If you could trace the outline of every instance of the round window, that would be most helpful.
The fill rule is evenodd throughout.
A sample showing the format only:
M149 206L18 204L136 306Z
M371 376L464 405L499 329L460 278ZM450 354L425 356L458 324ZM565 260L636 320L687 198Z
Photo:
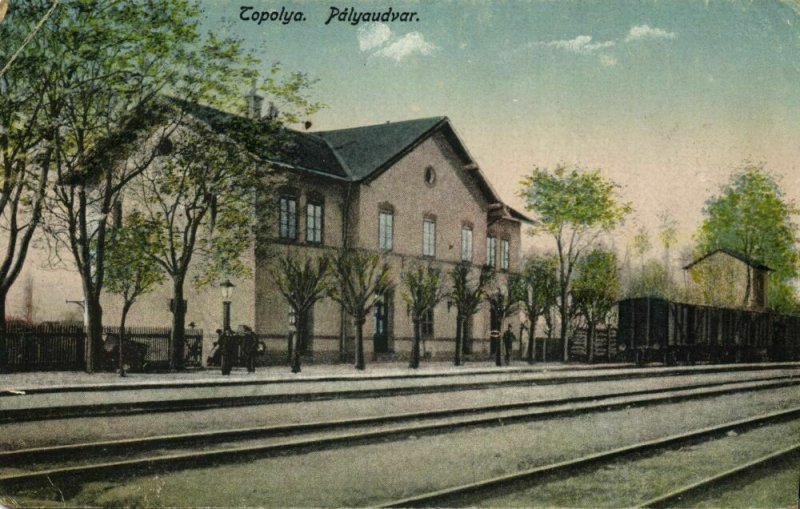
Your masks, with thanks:
M436 174L434 169L432 166L428 166L425 170L425 176L424 174L426 184L431 185L435 184L436 178Z

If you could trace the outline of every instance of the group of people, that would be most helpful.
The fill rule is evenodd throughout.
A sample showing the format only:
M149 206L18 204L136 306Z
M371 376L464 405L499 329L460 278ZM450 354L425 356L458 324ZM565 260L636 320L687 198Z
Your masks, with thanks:
M220 356L221 371L223 375L229 375L234 364L238 359L242 360L249 373L255 372L255 363L258 352L258 339L252 328L242 325L236 333L229 329L225 330L217 329L218 339L216 343ZM492 330L490 336L496 355L496 363L499 367L504 359L505 365L509 365L513 346L517 339L512 329L512 325L510 324L501 338L499 330Z
M222 375L230 375L234 363L241 358L249 373L255 372L255 363L258 350L258 340L253 330L246 326L240 326L240 331L236 333L229 329L225 330L217 329L218 339L216 345L220 353L220 362Z

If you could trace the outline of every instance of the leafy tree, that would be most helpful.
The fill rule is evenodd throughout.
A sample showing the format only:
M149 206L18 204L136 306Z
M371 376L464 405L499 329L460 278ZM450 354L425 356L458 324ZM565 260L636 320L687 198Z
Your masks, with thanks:
M492 290L486 294L486 298L493 312L500 322L499 332L503 331L503 321L518 311L518 297L521 293L518 278L513 278L504 284L500 283ZM497 366L502 366L502 359L501 352L502 338L498 336L495 360Z
M594 338L597 325L606 321L620 295L621 287L617 258L615 253L601 248L595 248L584 256L578 263L576 269L577 275L573 284L572 293L574 313L584 319L587 327L587 341L586 346L590 363L594 360Z
M482 266L477 280L470 281L471 265L467 262L462 262L454 267L449 273L451 283L451 287L448 298L455 307L457 312L456 339L454 362L455 366L461 366L463 355L468 338L468 325L470 317L477 313L484 298L487 288L494 278L494 270L487 265Z
M291 361L293 374L301 371L300 353L307 345L298 345L298 338L304 338L307 326L307 315L316 303L328 294L332 288L331 269L331 259L326 255L320 256L313 262L309 257L302 260L288 252L277 259L276 265L271 268L270 273L278 289L284 297L294 313L296 318L296 332L293 338L293 342L289 344L289 354Z
M645 263L645 256L650 250L652 246L648 232L646 228L641 225L634 236L632 241L634 252L639 256L640 264L640 268L643 272Z
M391 287L391 277L389 264L382 260L379 254L363 250L353 249L341 249L333 262L335 285L329 290L329 295L340 304L345 311L352 317L355 323L355 369L364 370L365 366L363 338L363 326L372 307Z
M719 194L708 199L704 209L705 219L696 236L700 252L709 252L717 248L726 248L740 253L747 258L760 261L773 269L770 278L768 301L771 307L788 311L796 307L797 299L791 283L798 275L797 228L793 217L799 212L794 201L786 198L779 185L778 179L767 171L762 164L746 163L732 176L728 184L722 187ZM751 293L750 282L752 278L748 266L743 306L749 302Z
M218 133L190 116L185 115L181 126L171 138L169 153L159 157L130 183L128 195L133 199L130 208L137 210L141 219L155 235L148 255L161 266L172 282L173 305L171 366L179 368L183 358L184 333L186 308L182 305L190 267L198 267L194 286L201 287L218 279L222 275L243 277L249 275L249 269L242 259L251 243L256 227L264 223L254 214L256 198L271 195L271 181L259 170L258 163L248 150L231 138Z
M126 319L128 314L138 297L149 292L164 282L164 271L148 254L153 239L152 234L136 216L130 216L126 224L112 228L108 239L105 287L110 293L122 296L123 304L120 321L119 338L119 367L121 376L125 376L123 359Z
M520 196L526 200L526 209L536 214L538 223L533 229L533 234L543 233L552 237L555 241L559 263L559 294L560 336L564 346L564 361L569 358L568 329L572 319L572 308L569 301L573 271L583 252L603 233L611 230L621 223L631 209L629 203L620 203L616 195L617 185L602 177L599 170L588 170L560 165L553 172L537 168L521 182Z
M100 297L104 284L109 217L130 181L142 172L165 149L164 140L177 128L178 122L158 98L165 93L191 101L222 99L230 94L245 76L254 76L236 40L218 40L213 34L201 39L199 31L200 8L187 0L154 0L131 2L108 0L63 0L38 33L36 39L46 58L46 69L53 77L45 91L44 115L56 122L52 144L52 169L59 184L53 192L46 223L55 256L60 259L62 247L68 251L81 278L89 323L85 368L91 373L99 358L102 335L102 311Z
M436 305L444 299L446 292L443 286L442 277L440 269L428 265L426 266L416 266L401 275L401 279L405 286L406 290L402 295L412 319L414 332L414 338L409 367L415 369L419 367L420 357L420 323L426 313L434 309Z
M668 277L671 278L672 274L671 249L677 244L677 221L667 212L663 212L659 214L659 226L658 237L664 249L664 266Z
M689 286L687 293L691 302L716 307L737 308L742 306L742 297L745 293L747 272L742 263L734 258L726 256L715 256L705 260L701 263L691 267L688 272L690 280L693 284Z
M17 280L23 266L32 240L41 223L45 195L48 185L50 163L53 153L51 142L54 134L54 124L45 116L46 90L53 83L54 75L49 70L45 52L36 39L30 39L25 51L18 52L39 21L46 15L49 6L42 2L33 1L16 6L7 20L0 25L0 55L17 55L13 62L2 61L5 71L0 77L0 231L0 243L3 247L0 259L0 367L6 363L5 331L6 303L8 292Z
M519 279L519 284L515 285L516 297L519 301L529 323L528 330L528 339L527 362L531 365L534 361L534 346L536 326L540 316L546 316L555 305L558 297L558 260L553 256L547 255L543 256L533 255L526 260Z
M679 288L672 279L665 266L661 263L653 259L646 261L640 273L631 277L624 292L625 297L629 298L648 297L655 297L670 300L681 300L683 297Z

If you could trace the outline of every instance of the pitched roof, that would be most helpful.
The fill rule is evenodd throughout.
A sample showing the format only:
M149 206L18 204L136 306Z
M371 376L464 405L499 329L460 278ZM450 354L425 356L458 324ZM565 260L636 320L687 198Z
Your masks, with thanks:
M326 141L339 156L346 166L352 180L361 180L384 168L407 150L412 147L441 124L447 121L446 117L427 118L337 130L313 132L313 135Z
M327 131L303 132L283 128L280 135L269 133L270 123L227 112L209 106L172 99L177 104L186 111L212 128L244 143L251 152L267 161L299 171L355 182L367 180L375 177L388 168L435 132L442 132L464 164L465 169L489 203L502 203L498 195L481 171L454 130L447 117L441 116ZM510 209L509 219L531 223L531 219L516 210Z
M773 269L762 263L746 256L739 252L725 248L717 248L700 257L683 267L684 270L687 270L708 258L718 253L722 253L739 260L753 268L768 271L772 271Z

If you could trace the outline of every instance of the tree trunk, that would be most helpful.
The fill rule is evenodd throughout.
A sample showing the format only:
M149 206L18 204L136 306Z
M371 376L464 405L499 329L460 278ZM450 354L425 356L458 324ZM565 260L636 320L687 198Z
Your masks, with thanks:
M132 302L126 302L123 306L121 316L119 334L119 345L118 343L119 357L118 361L119 373L122 378L126 376L124 364L124 349L123 349L125 338L126 318L132 304Z
M589 321L587 328L586 346L588 359L588 362L591 363L594 361L594 333L595 325L593 322Z
M2 292L0 295L0 372L7 368L8 360L8 353L6 335L6 318L5 314L6 302L6 292Z
M363 338L363 326L366 320L364 317L356 319L355 342L356 340L355 351L355 368L358 370L365 370L365 365L364 347Z
M410 369L418 369L420 362L420 326L419 319L414 318L413 323L413 330L414 340L413 338L411 357L409 365Z
M291 373L297 373L301 372L301 355L299 345L300 339L305 332L305 315L307 314L296 310L296 333L292 336L293 340L290 346L291 368Z
M502 352L504 341L501 334L498 334L496 341L497 341L496 345L495 354L495 363L498 367L502 366ZM503 323L501 318L499 328L499 332L503 332Z
M456 332L454 364L456 366L462 366L463 346L463 328L464 318L460 313L457 317Z
M185 325L185 317L186 309L184 306L184 282L182 277L173 278L173 310L170 352L170 370L183 369L184 365Z
M530 324L528 330L528 339L527 364L534 364L535 352L535 335L536 323L538 319L537 315L530 318Z
M103 340L102 336L103 332L102 327L102 308L97 297L86 298L85 306L88 317L87 337L85 357L86 365L85 371L91 374L97 370L102 364Z
M568 307L566 286L561 290L561 299L562 299L559 311L560 313L560 337L562 341L563 349L563 362L569 362L569 350L568 331L569 313L567 307Z

